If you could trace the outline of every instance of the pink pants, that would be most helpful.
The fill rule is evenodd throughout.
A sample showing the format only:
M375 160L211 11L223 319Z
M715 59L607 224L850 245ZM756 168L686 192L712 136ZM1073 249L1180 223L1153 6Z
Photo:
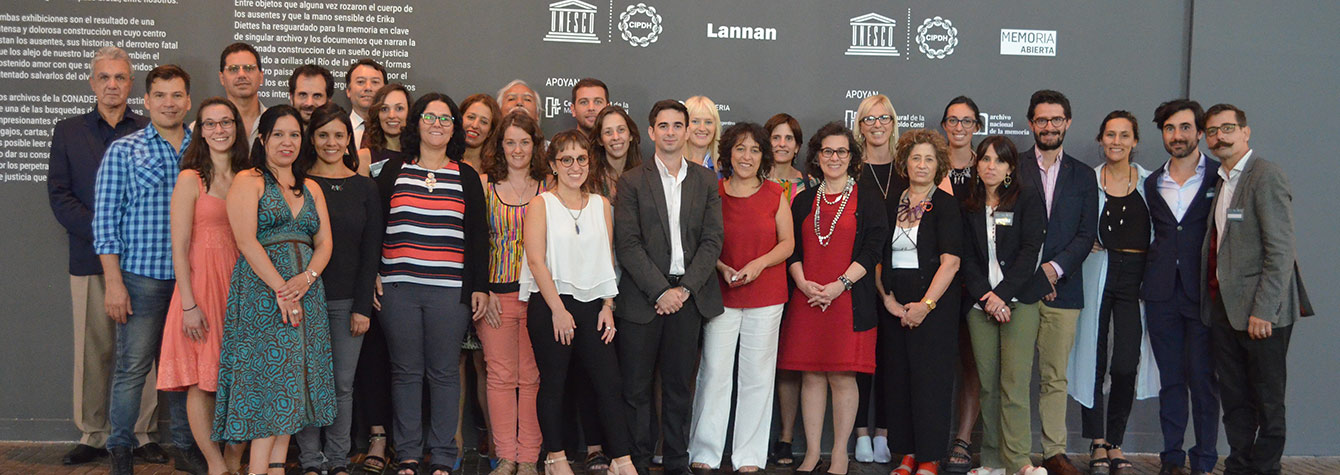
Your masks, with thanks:
M496 294L501 302L501 326L493 329L483 318L474 322L483 347L487 371L487 392L489 416L491 420L494 453L497 457L518 462L538 462L542 439L536 411L536 401L539 385L539 374L526 325L527 304L518 300L518 293Z

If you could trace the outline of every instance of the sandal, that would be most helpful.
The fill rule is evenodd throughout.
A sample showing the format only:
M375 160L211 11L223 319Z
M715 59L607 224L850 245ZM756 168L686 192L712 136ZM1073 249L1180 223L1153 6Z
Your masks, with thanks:
M612 469L611 468L611 459L602 451L598 450L587 454L584 462L585 470L591 473L596 473Z
M611 461L608 469L608 473L612 475L617 475L621 469L626 468L633 468L633 464L630 459L629 461L622 463L617 462L619 461Z
M965 473L972 469L972 459L970 446L970 442L956 437L951 444L950 450L943 465L944 471L948 473Z
M363 458L362 467L364 471L374 475L380 475L387 469L387 458L382 456L367 455ZM387 437L386 433L375 433L370 435L369 440L370 444L380 439L384 442ZM389 455L390 450L389 444L386 444L383 452Z
M916 463L914 455L906 455L900 460L900 465L890 472L890 475L912 475L915 469Z
M407 462L401 462L398 464L397 475L420 475L419 467L421 462L415 461L409 461ZM405 471L409 471L409 474L400 473Z
M796 464L791 442L779 441L774 444L772 452L769 456L770 460L778 466L788 467Z
M914 475L939 475L940 464L937 460L936 462L927 462L919 464L918 468Z
M429 467L429 475L438 475L440 471L440 473L447 475L451 475L453 472L453 468L446 465L440 464L431 464Z
M1106 451L1113 446L1106 444L1091 443L1090 448L1091 457L1089 463L1090 475L1110 475L1111 460L1106 455ZM1095 455L1098 449L1104 449L1105 456L1100 458Z
M1120 445L1111 444L1107 444L1106 449L1109 453L1109 459L1110 475L1121 475L1134 468L1133 463L1126 459L1121 457L1110 457L1110 452L1114 450L1121 450Z

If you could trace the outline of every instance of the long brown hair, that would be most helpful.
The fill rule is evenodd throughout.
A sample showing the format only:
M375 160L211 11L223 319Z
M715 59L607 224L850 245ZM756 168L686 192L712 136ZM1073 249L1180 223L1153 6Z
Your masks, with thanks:
M602 163L602 169L606 171L600 176L593 176L588 180L595 180L597 189L610 189L614 188L614 183L609 183L609 172L612 168L608 161L608 153L601 139L601 132L604 120L609 116L616 115L622 117L626 124L629 132L629 141L624 164L622 171L628 171L640 165L642 161L640 154L640 135L636 124L624 108L617 105L607 105L598 114L588 136L590 143L589 150L591 161Z
M391 83L382 87L374 94L373 101L368 112L369 116L365 123L364 135L361 143L362 147L373 151L385 149L387 140L380 121L381 109L385 104L386 97L392 92L399 91L405 95L407 108L413 103L413 99L407 88L402 83ZM407 124L418 119L413 117L407 117L406 124L402 126L402 135Z
M239 111L232 102L222 97L212 97L202 102L193 127L192 134L193 139L184 151L180 166L181 170L194 170L199 174L204 184L206 194L211 186L213 167L210 148L203 136L203 125L200 117L206 108L217 105L225 106L231 114L234 122L234 139L229 151L229 167L231 172L235 173L244 170L250 166L247 138Z
M980 161L985 159L985 152L990 148L994 150L999 158L1011 167L1007 177L1012 182L1010 186L1001 186L997 189L998 203L997 208L1010 209L1019 197L1021 185L1017 177L1019 162L1018 153L1013 143L1003 135L992 135L987 137L977 146L975 158L972 165L974 178L967 194L963 201L963 206L966 211L973 212L981 211L984 207L986 202L986 193L985 186L976 170L977 165Z
M502 150L502 144L506 129L510 127L516 127L527 133L532 141L532 151L529 169L529 175L538 181L543 182L546 178L548 170L545 159L544 138L537 122L525 112L520 110L514 110L496 123L490 133L490 139L484 143L481 155L488 181L494 183L504 180L510 172L507 161ZM496 135L493 130L497 131Z

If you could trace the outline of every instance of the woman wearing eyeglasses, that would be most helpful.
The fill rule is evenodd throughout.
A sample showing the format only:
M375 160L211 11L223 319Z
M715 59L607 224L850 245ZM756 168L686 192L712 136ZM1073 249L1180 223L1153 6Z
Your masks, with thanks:
M528 302L527 325L540 375L537 413L546 454L544 472L551 475L572 475L563 446L565 416L563 412L566 384L573 356L579 361L578 371L585 371L593 384L605 436L602 449L613 458L608 471L617 475L636 475L631 459L616 349L611 344L617 334L613 316L614 298L618 293L612 246L612 208L608 200L598 194L588 179L593 173L604 173L589 157L588 139L575 128L553 136L547 154L555 185L530 201L524 220L524 258L519 282L521 299Z
M449 96L430 92L413 103L402 139L405 154L390 159L377 179L386 216L379 281L381 310L379 318L386 335L392 366L393 431L400 455L400 475L416 475L425 446L433 459L428 474L446 475L458 456L460 448L453 445L461 390L458 366L461 342L471 321L482 317L487 305L489 246L487 212L481 181L476 171L460 160L465 147L458 107ZM427 375L429 424L433 429L424 443L423 389Z
M828 389L832 388L834 405L832 461L828 473L848 474L847 443L855 421L858 403L857 374L871 374L875 369L877 303L873 269L879 260L882 244L888 240L887 215L879 192L856 183L863 157L850 130L835 122L823 126L810 140L806 165L810 175L822 178L818 186L804 191L793 202L795 249L788 261L789 273L796 284L787 303L787 316L782 323L778 369L802 371L801 408L806 437L806 455L795 471L808 474L820 470L821 440Z

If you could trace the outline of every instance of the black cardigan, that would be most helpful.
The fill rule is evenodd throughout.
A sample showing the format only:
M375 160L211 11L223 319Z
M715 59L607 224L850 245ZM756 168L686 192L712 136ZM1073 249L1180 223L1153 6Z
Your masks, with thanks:
M917 237L917 255L919 268L916 273L919 278L918 286L923 294L929 287L941 264L941 255L946 254L962 257L962 216L958 199L938 188L933 188L931 195L932 208L924 213L918 226ZM890 240L883 245L881 262L883 266L882 279L885 290L891 292L894 287L893 274L891 270L892 249ZM889 200L886 207L891 237L897 225L898 202L904 190L890 190ZM958 304L960 285L956 282L952 282L938 301L946 303Z
M879 320L876 312L877 294L874 278L875 267L880 257L880 247L889 240L889 228L883 200L878 191L868 187L856 186L857 204L855 217L857 222L856 239L852 250L853 261L863 266L868 274L855 282L852 290L853 320L853 330L859 332L873 329ZM812 221L808 218L813 206L817 187L809 187L793 199L792 206L794 232L797 242L792 255L787 259L788 269L792 263L803 262L804 253L801 236L806 232L813 232Z
M457 161L465 203L464 226L463 230L465 243L464 262L461 297L463 303L470 305L472 292L488 292L489 253L490 250L488 216L483 189L480 178L476 171L463 161ZM384 216L383 222L389 223L390 203L396 181L403 165L413 162L417 157L402 153L390 157L375 180L378 186L381 197Z
M1040 281L1032 278L1039 266L1039 256L1045 237L1047 222L1045 204L1037 193L1022 192L1012 206L1000 207L997 212L1010 211L1014 212L1012 225L996 225L996 256L1005 278L992 289L989 279L987 238L985 216L982 210L974 211L964 210L965 238L970 244L963 254L961 273L964 277L969 300L976 302L988 292L993 292L1007 304L1014 299L1026 304L1035 303L1051 290L1045 279Z

